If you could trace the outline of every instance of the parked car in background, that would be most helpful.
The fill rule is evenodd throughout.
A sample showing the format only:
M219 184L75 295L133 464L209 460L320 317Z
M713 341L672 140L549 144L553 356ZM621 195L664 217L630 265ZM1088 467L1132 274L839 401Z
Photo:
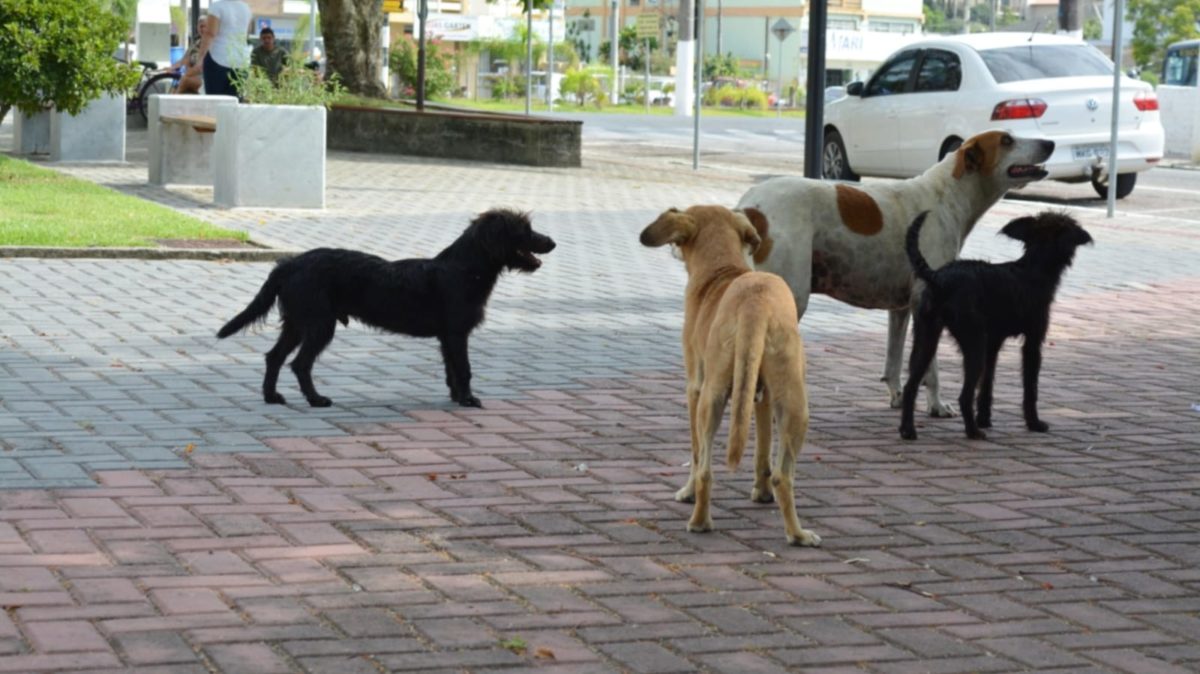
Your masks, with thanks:
M1053 139L1057 147L1045 166L1048 178L1068 182L1091 182L1097 193L1106 198L1109 184L1107 165L1111 128L1113 62L1086 42L1064 36L1021 33L982 33L940 37L912 43L888 58L866 83L856 82L847 86L845 97L830 103L826 109L823 152L824 176L831 179L856 179L858 175L901 177L918 175L977 133L998 127L1019 136ZM1152 168L1164 155L1164 134L1154 90L1148 83L1121 76L1116 196L1121 199L1133 191L1138 173Z

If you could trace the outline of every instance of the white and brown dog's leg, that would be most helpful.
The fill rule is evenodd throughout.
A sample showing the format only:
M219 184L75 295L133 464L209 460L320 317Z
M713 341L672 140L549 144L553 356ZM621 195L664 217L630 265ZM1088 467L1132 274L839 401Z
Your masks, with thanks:
M910 309L906 307L901 309L889 310L889 324L886 350L884 374L881 380L885 382L889 392L890 400L890 406L894 409L900 408L902 399L901 374L902 363L904 358L904 346L907 333L910 314Z
M955 416L956 410L950 405L941 401L940 396L937 361L936 357L930 364L923 381L926 390L927 410L931 417L949 418Z

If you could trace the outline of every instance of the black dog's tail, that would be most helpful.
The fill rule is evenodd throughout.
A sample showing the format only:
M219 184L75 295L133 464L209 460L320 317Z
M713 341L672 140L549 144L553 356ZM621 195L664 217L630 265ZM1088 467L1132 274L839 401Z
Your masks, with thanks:
M909 227L906 238L906 251L912 268L916 276L933 288L936 284L936 276L921 253L919 247L919 235L925 220L929 212L925 211L916 217Z
M271 272L257 294L246 308L222 327L217 333L217 337L222 339L241 331L250 325L264 320L274 304L281 285L279 279L280 267L276 266Z

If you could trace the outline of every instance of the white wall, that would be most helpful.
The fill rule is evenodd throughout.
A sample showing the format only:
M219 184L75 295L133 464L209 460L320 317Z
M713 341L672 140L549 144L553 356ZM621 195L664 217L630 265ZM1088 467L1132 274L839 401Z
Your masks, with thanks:
M1185 87L1160 85L1156 91L1160 107L1160 115L1165 132L1165 144L1166 152L1169 157L1183 158L1195 162L1200 162L1200 87Z

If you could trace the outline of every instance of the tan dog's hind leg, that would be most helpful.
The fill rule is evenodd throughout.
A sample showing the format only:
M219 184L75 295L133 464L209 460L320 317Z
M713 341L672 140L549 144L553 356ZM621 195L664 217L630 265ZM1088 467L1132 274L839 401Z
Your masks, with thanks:
M809 412L802 371L793 375L784 395L777 396L774 407L778 423L779 449L771 480L771 484L783 518L787 540L790 545L816 547L820 545L821 539L815 532L803 529L796 513L794 493L794 474L796 459L803 446L809 423Z
M751 500L759 503L769 503L773 501L773 493L770 486L771 470L770 464L772 444L772 423L771 400L770 392L764 389L761 398L755 405L756 442L754 483L751 495Z
M692 516L687 525L687 530L691 532L707 532L713 529L710 508L713 484L712 456L714 439L721 422L727 402L727 393L730 382L728 377L713 377L705 380L697 406L697 414L694 426L699 436L699 449L693 471L695 490L695 503Z
M699 464L699 436L697 428L697 407L702 384L698 381L693 382L690 376L687 388L687 397L690 433L691 437L691 459L688 479L684 486L675 493L675 501L683 503L693 503L695 499L697 468Z

